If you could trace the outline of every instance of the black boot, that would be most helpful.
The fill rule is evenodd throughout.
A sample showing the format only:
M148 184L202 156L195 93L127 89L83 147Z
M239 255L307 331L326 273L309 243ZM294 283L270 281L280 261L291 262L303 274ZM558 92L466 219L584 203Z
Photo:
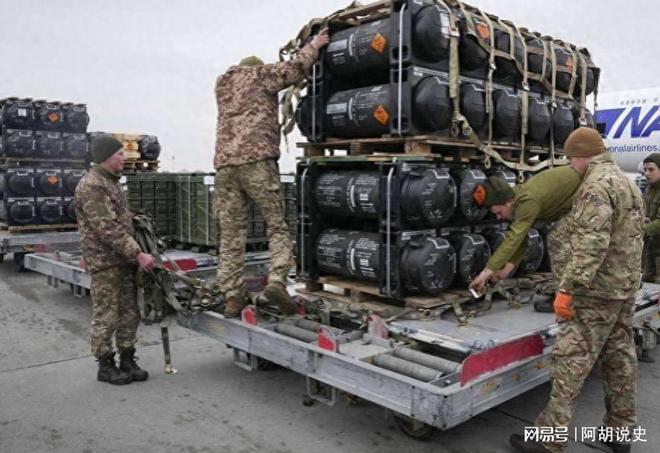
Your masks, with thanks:
M119 369L124 372L130 373L132 377L133 381L143 381L147 380L148 376L148 372L138 366L135 360L135 348L131 348L125 350L121 352L120 357L120 364Z
M548 449L539 442L529 440L525 442L523 435L519 434L513 434L510 438L510 444L518 451L524 453L552 453Z
M99 367L97 375L98 381L105 382L115 385L123 385L131 383L134 377L130 374L117 368L114 356L114 352L111 352L98 359Z

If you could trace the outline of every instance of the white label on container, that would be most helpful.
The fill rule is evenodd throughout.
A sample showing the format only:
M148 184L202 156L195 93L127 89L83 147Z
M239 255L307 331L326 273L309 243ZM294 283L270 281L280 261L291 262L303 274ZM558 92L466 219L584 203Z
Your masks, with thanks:
M18 116L25 117L27 117L27 109L23 108L18 108L17 111Z
M343 40L334 41L328 44L327 49L328 52L331 52L338 51L346 49L347 45L347 39L343 39Z
M347 103L343 103L328 104L326 107L326 114L330 115L340 113L345 113L347 109Z

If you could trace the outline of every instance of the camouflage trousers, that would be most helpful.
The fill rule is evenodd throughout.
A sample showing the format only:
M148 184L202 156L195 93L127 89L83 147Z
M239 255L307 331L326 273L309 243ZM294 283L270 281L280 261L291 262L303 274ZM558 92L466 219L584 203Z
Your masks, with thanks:
M113 267L96 272L91 275L91 296L93 309L90 340L92 353L97 359L113 351L112 340L114 335L117 349L120 353L126 349L135 347L136 335L140 317L137 302L136 273L137 269L132 266L123 266L121 267Z
M604 384L606 414L603 421L605 426L633 428L637 426L636 407L637 361L632 326L634 299L622 300L609 300L584 296L574 296L573 303L576 317L561 323L551 357L552 367L551 374L552 386L548 405L537 418L535 424L539 427L568 427L572 419L577 399L584 383L599 358L601 361L601 372ZM565 443L546 443L546 448L553 452L563 452L566 447Z
M270 255L270 265L269 282L279 281L286 284L288 273L293 264L292 244L284 214L283 204L281 200L279 166L275 160L269 159L252 163L230 167L224 167L216 170L214 200L214 211L219 220L220 234L218 280L219 290L227 297L247 297L244 278L245 256L248 222L248 200L252 199L260 211L266 223Z

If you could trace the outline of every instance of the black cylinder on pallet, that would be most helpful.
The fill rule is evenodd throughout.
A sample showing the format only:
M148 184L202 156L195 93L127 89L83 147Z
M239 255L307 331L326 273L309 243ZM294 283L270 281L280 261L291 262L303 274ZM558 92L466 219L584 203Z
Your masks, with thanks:
M556 65L566 69L570 69L577 66L577 62L569 48L559 45L555 45L554 49ZM556 88L568 94L572 77L573 77L571 73L565 71L557 70L556 73L556 82L555 84ZM577 79L577 72L575 76Z
M531 228L528 233L528 236L526 241L524 254L516 270L516 275L536 272L540 267L543 261L545 248L543 238L538 230Z
M88 153L88 143L86 134L78 133L63 133L63 156L72 159L84 159Z
M62 105L62 110L64 125L64 129L70 132L77 133L85 133L90 119L87 112L87 108L85 104L80 104L66 103Z
M401 276L404 286L408 293L437 295L448 288L452 283L455 277L456 259L455 253L449 242L444 238L428 236L411 239L405 246L402 252L400 264Z
M2 135L2 150L4 155L8 157L27 158L33 157L35 149L34 135L33 131L29 130L5 129Z
M61 158L63 153L63 146L62 137L60 132L36 131L35 134L36 154L38 157L49 158Z
M473 278L477 276L486 265L491 255L490 248L485 238L479 234L474 233L457 232L450 234L450 241L456 253L457 259L456 283L460 285L468 285Z
M528 138L533 142L537 144L545 144L548 142L550 129L552 124L552 118L549 104L539 96L530 96L528 104Z
M38 169L35 178L35 184L39 193L45 196L55 196L61 194L62 184L62 179L60 170L46 170Z
M480 184L484 183L486 176L480 169L467 169L461 171L454 177L458 185L458 206L460 214L469 222L477 222L483 219L489 211L484 207L480 207L475 200L475 192Z
M410 224L420 227L444 225L450 218L455 210L457 199L457 189L454 181L447 169L437 168L439 169L428 169L412 172L406 175L401 188L401 206L404 219Z
M28 129L33 126L34 118L34 110L31 99L8 98L2 102L1 121L3 127L8 128Z
M56 102L50 102L42 100L34 101L35 113L35 122L36 128L43 130L60 130L64 124L62 108L60 103Z
M62 179L62 185L65 192L69 194L73 195L78 184L84 175L86 170L78 169L64 169Z
M487 24L481 19L475 16L468 18L462 16L459 21L459 25L461 36L459 46L460 66L462 70L469 71L485 68L488 64L489 56L489 52L484 49L479 43L475 37L468 33L468 26L467 21L470 20L480 38L484 40L490 46L491 40L490 30Z
M496 67L495 76L500 80L514 83L521 79L522 75L519 69L524 67L524 62L525 54L522 41L518 35L514 31L513 42L513 59L496 56L495 59ZM497 50L510 54L511 42L511 36L502 28L498 28L494 30L495 40L495 46Z
M528 50L535 49L541 52L543 52L544 46L544 42L542 38L535 36L526 38L526 45L528 49L527 57L528 59L528 70L529 72L539 76L543 73L544 75L544 79L549 82L551 81L552 67L552 63L549 50L549 44L546 44L546 54L545 59L543 53L533 53ZM545 73L544 70L544 65L545 67Z
M478 134L483 133L487 128L488 122L488 118L486 110L486 93L484 87L480 84L472 82L464 82L460 88L460 106L461 112L465 117L474 131Z
M75 203L73 198L68 198L63 201L63 212L65 221L72 223L76 223L77 219L75 207Z
M316 256L319 270L325 273L359 279L359 280L378 281L380 265L380 237L378 233L329 229L319 235L316 246Z
M146 160L157 160L161 151L161 147L157 137L152 135L145 135L139 140L138 145L138 150L140 154L141 159Z
M442 80L438 77L427 77L420 81L415 88L413 104L414 108L413 115L413 121L416 127L421 130L427 132L433 132L448 129L451 123L452 109L452 102L449 95L449 86L447 81Z
M6 202L6 220L9 225L27 225L35 223L35 206L33 200L16 200L18 201Z
M516 139L520 136L521 122L521 100L514 90L498 89L493 92L494 112L494 119L493 123L494 131L494 135L499 138Z
M375 218L379 217L380 201L380 176L378 172L345 171L333 171L322 174L318 179L314 189L315 200L320 210L325 213L343 216L355 216L363 218Z
M33 196L34 192L34 176L32 171L22 171L19 169L10 171L2 175L3 182L2 187L2 192L7 196L14 196L18 197L29 196Z
M344 91L333 94L329 99L325 108L325 123L328 130L326 135L340 137L376 137L390 132L390 119L393 113L390 109L390 90L388 85L377 85L370 87Z
M584 58L584 62L587 66L586 75L586 89L585 94L588 95L593 92L596 84L596 73L597 69L594 69L592 60L589 52L585 49L580 49L580 55ZM583 63L578 57L577 74L577 79L573 95L577 99L579 99L581 95L582 75Z
M47 199L37 201L37 213L40 221L46 224L51 224L60 223L62 219L63 210L62 209L62 203L61 199Z
M559 102L553 114L553 122L554 144L560 146L564 143L570 134L574 129L574 116L570 106Z

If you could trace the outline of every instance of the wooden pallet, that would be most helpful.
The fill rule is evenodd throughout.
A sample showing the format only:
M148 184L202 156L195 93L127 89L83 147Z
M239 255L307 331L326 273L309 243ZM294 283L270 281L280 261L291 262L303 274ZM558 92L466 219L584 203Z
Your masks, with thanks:
M380 294L378 286L367 282L332 276L326 276L314 281L306 282L305 294L325 298L334 299L345 303L380 304L419 309L429 309L453 304L457 302L461 303L472 299L467 290L449 290L438 296L410 296L401 300L389 298ZM342 292L336 293L337 288Z
M9 225L5 223L0 223L0 230L4 230L10 232L8 233L17 234L32 232L54 231L63 230L74 230L79 226L75 223L61 224L37 225L31 225L19 226Z
M159 161L133 160L127 160L124 165L123 174L131 174L137 172L154 172L158 170L159 166Z
M446 161L468 162L483 159L484 155L473 142L467 139L425 135L410 137L391 137L352 139L329 139L323 142L315 143L302 142L296 145L303 150L304 157L338 156L393 155L404 155L427 156ZM520 160L520 147L517 143L505 142L493 142L493 148L499 152L505 160L516 162ZM538 146L533 146L526 148L525 157L530 158L537 155L547 158L550 154L549 149ZM560 154L556 152L556 156L558 159Z

